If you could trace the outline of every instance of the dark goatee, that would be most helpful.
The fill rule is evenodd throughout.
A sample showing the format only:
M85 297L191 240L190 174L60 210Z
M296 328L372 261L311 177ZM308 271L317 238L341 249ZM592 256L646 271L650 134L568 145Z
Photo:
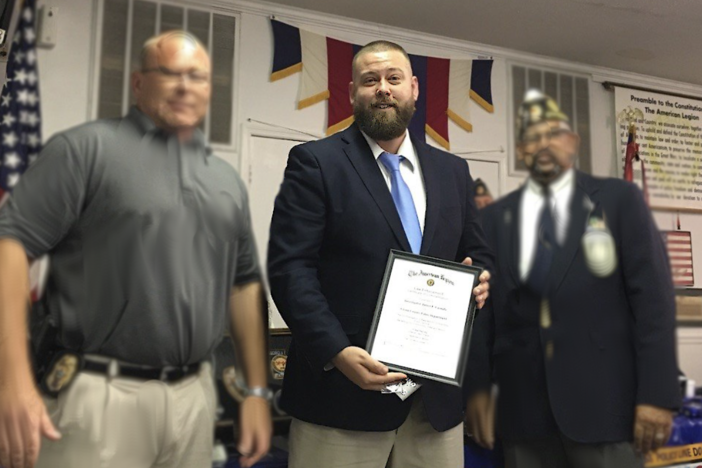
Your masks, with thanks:
M410 101L403 105L398 104L397 101L375 101L366 106L357 101L354 104L354 118L362 131L372 139L376 141L388 141L402 136L405 132L415 111L415 105L414 101ZM382 111L376 107L381 104L388 104L394 108L396 112L388 111Z
M563 169L558 162L555 156L550 151L546 150L547 151L541 151L534 155L534 162L530 169L531 177L537 182L543 185L547 185L551 182L558 178L563 171ZM545 155L548 155L554 168L547 172L542 171L537 161L540 157Z

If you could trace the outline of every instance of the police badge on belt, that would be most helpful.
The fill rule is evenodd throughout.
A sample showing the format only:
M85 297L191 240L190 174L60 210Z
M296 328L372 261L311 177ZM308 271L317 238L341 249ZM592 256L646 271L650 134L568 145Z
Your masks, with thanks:
M61 391L68 388L83 367L83 360L81 355L70 351L62 351L55 354L39 381L39 386L43 394L56 398Z
M614 238L611 233L606 224L606 219L600 208L599 215L594 209L589 216L585 232L582 238L582 244L586 266L594 276L601 278L609 277L615 270L617 266L617 256Z

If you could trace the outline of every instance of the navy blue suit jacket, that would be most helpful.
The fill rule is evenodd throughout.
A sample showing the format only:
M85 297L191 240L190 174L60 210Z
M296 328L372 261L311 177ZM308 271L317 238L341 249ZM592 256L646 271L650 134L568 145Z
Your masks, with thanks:
M648 404L672 409L679 405L675 348L675 305L669 265L661 236L638 188L633 184L616 179L601 179L577 172L566 239L551 268L549 299L552 325L546 331L539 324L540 300L521 284L519 274L521 189L483 210L482 218L487 238L496 255L497 269L491 291L491 308L476 319L468 378L472 389L488 386L493 374L500 388L497 412L499 433L507 440L522 441L551 434L558 428L572 440L588 443L632 440L635 404ZM618 265L614 273L605 278L596 277L587 268L581 241L591 211L604 218L615 240ZM553 357L548 359L544 350L550 340L553 344Z
M365 347L388 256L391 249L411 251L389 190L370 148L356 124L346 130L326 139L299 145L291 150L281 189L276 199L270 234L268 271L272 296L293 337L286 369L281 404L288 413L307 422L350 430L387 431L399 428L409 412L411 399L403 402L395 396L360 389L336 369L325 371L325 367L339 351L350 345ZM473 199L473 183L466 161L413 139L425 183L427 206L421 254L456 261L472 256L475 264L492 268L492 255L487 247ZM428 381L420 391L431 425L440 432L461 423L463 396L460 388Z

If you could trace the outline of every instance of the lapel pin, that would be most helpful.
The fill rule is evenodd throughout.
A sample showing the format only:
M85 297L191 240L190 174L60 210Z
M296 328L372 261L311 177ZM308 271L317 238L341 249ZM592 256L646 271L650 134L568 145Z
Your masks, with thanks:
M592 274L597 277L604 278L609 276L615 271L617 264L617 257L615 243L614 239L610 231L607 227L605 217L596 215L591 213L589 217L586 229L582 239L582 243L585 260L586 265Z

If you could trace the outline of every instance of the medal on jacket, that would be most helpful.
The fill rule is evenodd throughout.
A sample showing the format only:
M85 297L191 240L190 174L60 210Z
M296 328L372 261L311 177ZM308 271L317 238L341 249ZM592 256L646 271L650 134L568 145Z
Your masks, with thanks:
M604 278L610 276L615 270L617 266L617 257L614 239L606 225L605 219L604 215L600 216L591 212L588 221L585 232L582 238L582 244L584 255L586 265L592 274L597 277Z

